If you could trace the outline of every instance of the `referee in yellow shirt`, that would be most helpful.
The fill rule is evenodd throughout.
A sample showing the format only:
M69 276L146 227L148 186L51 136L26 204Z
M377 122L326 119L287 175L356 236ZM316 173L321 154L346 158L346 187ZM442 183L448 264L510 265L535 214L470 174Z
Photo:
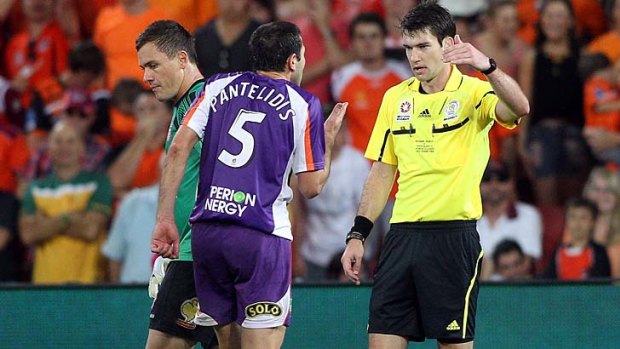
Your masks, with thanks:
M517 83L497 67L494 61L469 44L461 41L449 12L434 1L425 1L409 12L401 22L403 40L413 77L389 89L385 94L365 156L375 161L366 182L354 226L346 237L347 245L341 261L346 275L357 284L364 250L363 243L384 206L398 169L400 175L390 231L386 236L371 296L368 333L370 348L406 349L408 341L423 341L427 338L437 339L439 348L473 348L475 316L478 290L478 274L483 254L476 229L476 221L482 213L479 185L489 157L488 131L495 121L508 128L516 127L519 119L529 113L529 103ZM467 64L487 75L488 82L465 76L457 69L456 64Z

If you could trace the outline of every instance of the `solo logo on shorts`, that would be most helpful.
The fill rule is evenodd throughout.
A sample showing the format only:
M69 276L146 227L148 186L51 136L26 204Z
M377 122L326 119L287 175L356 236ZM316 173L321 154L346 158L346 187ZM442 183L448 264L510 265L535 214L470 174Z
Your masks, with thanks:
M247 317L256 317L262 315L269 315L278 316L282 314L282 310L279 304L271 302L259 302L246 306L245 312Z

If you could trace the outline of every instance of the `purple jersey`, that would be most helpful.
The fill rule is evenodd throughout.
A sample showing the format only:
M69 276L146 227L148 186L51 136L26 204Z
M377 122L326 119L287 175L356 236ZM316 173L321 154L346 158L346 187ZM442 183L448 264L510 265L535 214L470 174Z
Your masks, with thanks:
M298 173L323 169L325 148L322 109L318 99L294 84L282 79L273 79L251 72L240 73L215 75L207 82L203 96L188 113L183 124L193 129L203 141L197 201L190 220L192 223L214 221L241 225L292 240L287 204L293 196L287 182L291 171Z

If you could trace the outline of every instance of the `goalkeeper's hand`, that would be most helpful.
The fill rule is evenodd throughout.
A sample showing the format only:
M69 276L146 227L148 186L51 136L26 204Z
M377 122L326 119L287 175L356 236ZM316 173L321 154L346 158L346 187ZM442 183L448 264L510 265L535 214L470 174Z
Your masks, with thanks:
M168 265L171 260L160 256L154 262L152 274L149 281L148 292L150 298L155 299L158 293L159 287L163 281L165 274Z
M151 244L151 251L165 258L178 258L180 237L175 223L171 220L159 220L156 224L152 235Z

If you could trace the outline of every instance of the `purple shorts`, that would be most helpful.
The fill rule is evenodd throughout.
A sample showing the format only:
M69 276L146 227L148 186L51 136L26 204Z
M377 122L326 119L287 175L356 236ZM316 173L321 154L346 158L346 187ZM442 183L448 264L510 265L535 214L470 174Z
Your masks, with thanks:
M225 325L234 321L246 328L270 328L289 325L290 320L291 250L291 241L286 239L241 226L209 223L195 223L192 228L192 246L196 289L201 311L195 319L196 324L206 326Z

